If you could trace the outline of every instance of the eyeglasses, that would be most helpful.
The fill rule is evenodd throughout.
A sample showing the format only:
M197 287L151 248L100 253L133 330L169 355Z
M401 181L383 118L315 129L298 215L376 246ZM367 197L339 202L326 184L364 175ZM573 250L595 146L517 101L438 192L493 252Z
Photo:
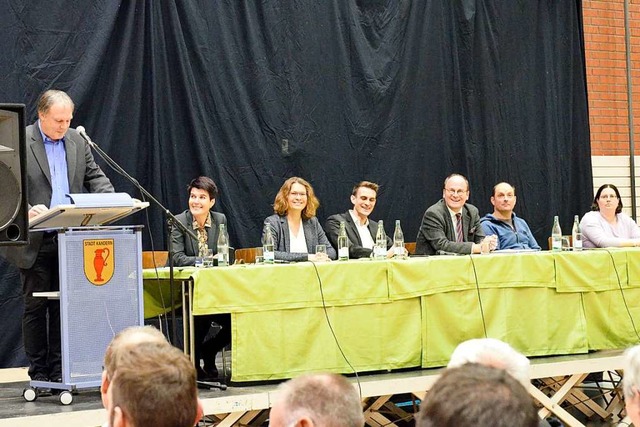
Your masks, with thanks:
M445 189L449 195L454 196L461 196L467 193L469 191L467 190L462 190L458 189L458 190L449 189Z
M617 195L613 194L614 195L601 195L600 198L601 199L605 200L610 199L615 200L613 199L618 199Z
M290 195L294 197L307 197L307 195L306 193L298 192L291 192Z

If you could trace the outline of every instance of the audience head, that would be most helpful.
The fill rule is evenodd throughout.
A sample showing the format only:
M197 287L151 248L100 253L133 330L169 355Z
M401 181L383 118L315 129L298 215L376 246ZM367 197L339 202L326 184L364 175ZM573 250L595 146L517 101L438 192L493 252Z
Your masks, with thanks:
M135 346L141 343L150 342L168 344L164 335L156 328L152 326L137 326L127 328L119 332L112 340L105 352L104 361L104 367L102 375L101 394L104 408L108 408L108 392L111 381L118 367L119 354L131 346Z
M623 205L619 191L615 185L611 184L604 184L600 186L595 195L592 205L592 211L600 211L606 209L608 206L615 207L615 214L622 213Z
M463 176L459 174L452 174L447 177L444 182L443 193L443 198L447 206L454 212L460 212L469 197L469 184L467 179Z
M497 339L491 338L483 338L479 339L473 339L460 343L456 348L451 356L448 366L449 368L458 367L468 363L475 363L499 369L503 369L526 387L530 385L530 363L529 359L514 349L508 344Z
M70 126L71 121L73 117L74 108L74 104L70 97L65 92L58 90L46 90L40 97L37 103L37 111L40 124L40 128L45 135L53 140L59 140L64 137Z
M639 346L635 346L627 350L624 355L624 365L623 390L625 401L625 406L627 414L631 419L634 425L640 425L640 344Z
M504 427L537 427L539 422L536 409L532 398L521 384L505 371L473 363L469 363L459 367L447 369L429 391L420 406L420 410L416 417L416 427L464 427L481 426Z
M312 186L305 180L299 177L291 177L285 181L275 197L274 206L274 212L279 215L283 216L287 214L290 209L297 209L301 210L302 219L307 220L315 216L318 208L320 204L314 193Z
M196 374L193 363L181 351L165 342L145 342L135 345L129 345L117 353L117 368L111 381L109 405L107 409L110 427L140 427L144 426L165 427L193 427L197 421L200 407L197 395Z
M494 212L498 213L502 217L506 217L511 218L512 213L516 203L515 187L506 182L502 182L494 185L492 196L490 200L492 205L494 206Z
M280 385L277 399L271 409L269 423L269 427L364 427L364 419L361 401L357 392L351 383L342 376L334 374L308 374L286 382Z
M377 193L379 186L373 182L365 181L361 181L352 189L351 201L354 206L354 210L359 217L366 218L370 215L374 208L377 200Z

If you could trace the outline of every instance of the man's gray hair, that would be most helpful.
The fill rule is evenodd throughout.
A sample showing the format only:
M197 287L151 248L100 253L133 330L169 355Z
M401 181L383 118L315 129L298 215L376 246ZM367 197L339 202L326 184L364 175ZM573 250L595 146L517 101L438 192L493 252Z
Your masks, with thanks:
M483 365L505 370L512 376L526 387L530 385L530 362L527 357L518 352L505 342L492 338L484 338L480 339L473 339L460 343L453 352L448 367L458 367L467 363L477 363Z
M321 426L344 427L364 427L364 418L361 400L358 393L354 387L344 376L327 373L325 374L307 374L288 381L280 385L278 398L283 406L288 418L287 423L291 424L301 417L307 416L313 420L316 425Z
M632 387L635 387L640 390L640 345L637 345L626 350L624 354L624 361L623 368L624 372L623 383L623 390L625 398L630 398L634 395Z
M44 92L40 97L37 103L37 112L40 114L44 114L48 112L52 105L57 104L65 104L70 106L73 112L75 107L73 102L67 93L59 90L55 90L51 89Z

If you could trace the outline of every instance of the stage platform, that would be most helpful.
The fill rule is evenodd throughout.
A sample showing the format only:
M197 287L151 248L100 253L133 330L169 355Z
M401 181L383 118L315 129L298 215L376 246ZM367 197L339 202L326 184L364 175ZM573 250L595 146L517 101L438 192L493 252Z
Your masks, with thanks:
M531 377L536 387L532 386L530 392L539 403L540 413L544 416L551 414L568 426L606 426L617 425L624 413L620 393L619 383L622 364L622 350L602 351L581 355L536 358L532 359ZM0 370L0 427L43 426L52 427L99 426L106 421L106 412L102 407L99 389L84 389L74 396L74 402L68 406L61 405L56 397L42 397L33 402L26 402L22 397L22 391L27 385L26 368ZM412 425L412 415L425 393L438 378L442 369L421 369L408 371L359 375L359 383L367 424L372 426L393 425ZM200 394L207 417L204 425L230 426L237 425L267 425L268 411L277 393L277 384L230 386L226 391L210 390L201 390ZM593 375L587 378L588 374L605 372L605 380L594 383ZM351 381L358 387L356 378L352 376Z

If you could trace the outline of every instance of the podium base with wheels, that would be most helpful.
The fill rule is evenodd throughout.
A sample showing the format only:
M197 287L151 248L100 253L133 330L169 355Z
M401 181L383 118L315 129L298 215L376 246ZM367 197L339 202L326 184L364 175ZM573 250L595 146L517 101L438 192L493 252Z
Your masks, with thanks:
M67 405L73 402L73 394L77 389L99 387L101 383L103 358L106 348L116 334L127 327L143 325L143 301L141 247L141 227L110 227L70 228L58 230L58 258L60 282L60 293L43 293L35 296L54 298L58 294L60 303L62 374L61 382L47 381L30 381L30 388L24 390L23 397L28 401L34 401L41 395L40 389L62 390L57 396L62 404Z

